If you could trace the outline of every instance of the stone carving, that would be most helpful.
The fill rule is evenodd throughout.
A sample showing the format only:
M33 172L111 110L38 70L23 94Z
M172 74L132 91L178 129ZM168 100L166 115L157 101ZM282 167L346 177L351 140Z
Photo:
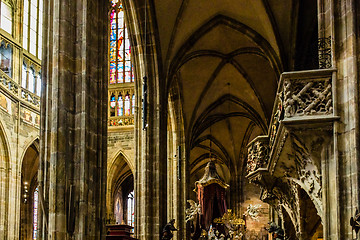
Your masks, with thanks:
M275 167L280 157L280 155L285 144L286 140L288 136L289 135L287 131L285 131L285 132L282 139L281 140L279 144L279 146L276 153L275 160L273 163L272 169L272 175L275 169Z
M275 200L276 202L277 198L272 192L265 188L263 188L263 191L261 195L261 201L265 202L271 205L275 205Z
M22 88L21 89L21 95L22 99L23 99L32 104L36 106L36 107L40 107L40 97L26 89Z
M108 126L112 127L113 126L125 126L134 125L134 116L121 116L119 117L109 117L108 122Z
M9 90L14 94L17 95L18 93L18 88L19 90L18 84L9 77L4 73L1 73L0 80L1 83Z
M192 200L188 200L186 201L190 204L190 208L188 208L185 210L186 216L186 222L191 221L193 221L198 214L201 214L201 208L200 204L199 204Z
M319 65L319 69L323 69L330 68L332 67L331 58L331 37L325 37L323 38L319 38L318 41L318 51Z
M351 224L352 228L356 233L357 234L359 232L360 228L360 214L357 208L354 216L355 217L351 217L350 222L350 226Z
M289 117L309 115L316 115L329 114L333 112L332 101L332 89L331 78L327 79L305 80L301 79L287 80L284 83L284 105L285 117Z
M297 175L298 173L298 178L293 180L297 183L306 191L313 202L318 211L319 215L322 216L323 209L322 208L322 188L321 175L318 169L313 163L307 150L301 142L293 135L293 147L295 155L296 169Z
M282 92L279 94L278 95L275 103L277 107L276 110L273 115L272 118L270 133L270 138L269 142L270 148L271 148L275 140L276 135L279 127L280 122L283 118L284 113L283 110L283 92Z
M260 212L261 205L259 204L254 205L250 204L249 204L245 213L245 216L249 216L252 220L257 221L259 221L259 216L258 216Z
M269 152L269 148L267 140L264 139L267 137L262 137L264 138L259 138L257 139L253 142L251 144L248 148L247 169L248 174L252 172L253 172L259 168L261 168L266 167L266 166L268 162Z
M285 178L281 180L281 184L280 181L275 188L274 186L273 192L279 200L279 202L284 208L288 213L294 225L296 231L300 230L299 229L299 226L298 219L300 219L299 206L298 188L297 184L291 179L289 178Z
M173 238L173 233L171 232L176 231L177 231L177 230L174 225L175 221L175 219L173 219L168 223L167 223L163 229L162 233L161 240L169 240Z

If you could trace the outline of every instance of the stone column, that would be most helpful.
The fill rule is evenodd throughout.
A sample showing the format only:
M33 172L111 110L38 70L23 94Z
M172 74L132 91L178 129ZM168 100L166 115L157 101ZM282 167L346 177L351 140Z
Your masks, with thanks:
M334 108L334 114L340 116L340 120L334 125L334 144L324 151L322 163L324 216L325 217L324 228L324 235L325 239L352 239L356 238L355 233L353 232L349 223L350 217L354 215L355 209L359 207L359 103L358 90L359 88L358 77L360 69L358 67L359 43L356 35L359 34L359 24L356 20L357 1L353 0L343 0L339 1L329 0L318 0L319 14L319 37L331 38L331 63L332 67L337 69L334 94L337 99L337 104Z
M42 219L39 239L103 239L105 231L104 227L105 211L107 144L107 85L108 19L107 12L108 0L50 0L44 2L44 46L42 79L41 108L41 130L39 184Z
M142 0L140 1L124 1L124 5L127 16L129 31L132 36L131 41L134 59L136 76L135 87L135 91L138 113L135 117L135 176L134 183L136 204L135 211L135 233L136 237L142 240L146 240L159 239L162 229L167 222L167 158L166 135L167 129L166 100L167 102L165 79L162 75L161 66L158 60L156 41L158 42L156 31L155 11L152 5L153 1ZM147 121L148 126L144 131L142 122L143 112L141 109L142 105L142 82L145 75L147 79L148 92Z

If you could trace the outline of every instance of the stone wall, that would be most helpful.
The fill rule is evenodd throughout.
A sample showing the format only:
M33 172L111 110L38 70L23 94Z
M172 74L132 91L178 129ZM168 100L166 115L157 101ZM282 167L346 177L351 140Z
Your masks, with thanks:
M110 166L112 162L113 161L117 158L120 153L122 153L129 162L130 167L134 173L135 163L135 158L134 160L135 152L134 126L126 126L124 127L109 127L108 130L108 166Z
M22 163L24 155L29 146L36 142L39 137L39 110L24 103L19 99L11 95L0 85L0 161L0 239L17 239L19 234L20 220L21 182Z

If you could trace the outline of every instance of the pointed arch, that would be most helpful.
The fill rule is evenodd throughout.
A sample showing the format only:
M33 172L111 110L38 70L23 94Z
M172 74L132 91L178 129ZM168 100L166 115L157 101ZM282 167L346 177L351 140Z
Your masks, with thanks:
M7 238L6 234L7 236L8 230L7 232L8 227L6 219L7 219L9 208L9 179L10 159L10 155L9 142L6 135L5 129L3 126L2 122L0 120L0 201L0 229L3 229L5 234L4 238Z
M108 219L115 219L114 211L115 209L115 199L123 182L128 180L129 178L133 179L126 185L132 184L132 190L134 187L134 170L130 167L131 162L124 152L120 148L114 156L108 163L107 180L107 192L106 196L107 216Z

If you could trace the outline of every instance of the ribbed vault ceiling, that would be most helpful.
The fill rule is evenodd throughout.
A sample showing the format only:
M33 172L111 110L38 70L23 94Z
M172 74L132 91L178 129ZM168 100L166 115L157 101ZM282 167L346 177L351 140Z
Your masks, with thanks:
M292 43L292 23L293 15L297 5L293 1L259 0L191 0L176 1L170 0L159 0L154 3L157 18L162 62L168 79L168 86L177 86L181 96L183 117L187 144L190 151L190 165L192 181L201 177L206 163L209 157L210 145L217 160L217 168L226 181L230 182L230 175L240 174L243 170L246 146L252 139L258 135L266 133L271 114L276 91L279 74L283 71L284 59L289 56Z

